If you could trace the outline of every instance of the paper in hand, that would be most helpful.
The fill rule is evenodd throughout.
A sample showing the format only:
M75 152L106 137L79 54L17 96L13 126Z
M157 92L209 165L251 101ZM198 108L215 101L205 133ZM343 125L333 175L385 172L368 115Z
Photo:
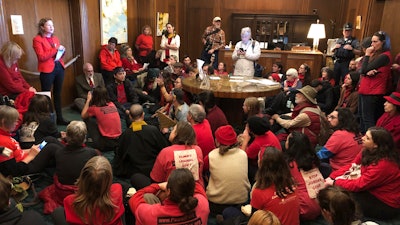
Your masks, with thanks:
M60 50L59 48L58 51L56 55L55 61L58 61L63 55L65 51L65 49Z

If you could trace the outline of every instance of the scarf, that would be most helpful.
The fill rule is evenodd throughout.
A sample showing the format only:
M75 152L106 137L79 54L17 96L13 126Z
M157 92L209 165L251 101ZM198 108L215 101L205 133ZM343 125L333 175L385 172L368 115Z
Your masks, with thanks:
M140 131L142 130L142 126L146 125L148 124L144 121L135 121L131 123L130 127L130 129L131 127L134 132L136 131Z
M316 108L316 105L313 104L309 102L304 102L306 103L301 103L295 106L292 113L292 119L296 118L300 113L302 109L306 108L307 107Z

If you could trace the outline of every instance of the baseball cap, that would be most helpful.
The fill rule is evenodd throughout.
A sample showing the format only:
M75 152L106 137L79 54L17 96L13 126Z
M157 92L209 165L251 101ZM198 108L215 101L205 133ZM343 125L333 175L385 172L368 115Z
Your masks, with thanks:
M221 21L221 18L217 16L218 17L214 17L213 22Z
M353 25L351 23L347 23L343 25L343 30L352 30L353 29Z

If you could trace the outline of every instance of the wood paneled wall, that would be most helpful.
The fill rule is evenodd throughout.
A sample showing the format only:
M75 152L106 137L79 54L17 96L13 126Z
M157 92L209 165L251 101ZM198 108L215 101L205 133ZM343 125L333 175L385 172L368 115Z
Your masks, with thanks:
M128 0L128 44L132 45L146 23L153 27L153 34L155 41L155 49L159 48L161 38L155 36L156 12L168 12L177 32L181 37L182 42L180 51L181 56L188 53L192 58L197 58L200 54L202 47L201 36L205 28L212 24L213 16L220 16L222 20L222 26L225 31L227 42L239 34L232 34L230 21L232 13L252 13L310 15L317 12L321 23L325 23L327 38L337 37L341 36L341 27L347 21L355 22L356 15L362 15L362 29L354 32L355 36L360 39L378 30L385 30L392 37L392 54L400 52L400 37L396 22L400 19L400 14L396 11L400 6L400 2L396 0L354 0L350 1L340 0L237 0ZM25 54L20 61L20 67L32 71L37 71L37 59L32 47L32 38L37 34L37 23L41 17L52 17L55 25L56 34L67 48L65 58L66 62L78 54L82 57L72 66L67 69L64 83L63 104L70 104L75 96L74 77L82 73L82 66L84 62L91 62L95 68L99 68L98 54L100 49L100 7L99 0L26 0L22 1L6 0L0 0L0 42L1 46L5 41L11 40L16 42L24 48ZM12 35L11 31L10 18L13 14L22 15L25 35ZM37 76L26 76L27 80L40 90L40 85ZM320 50L326 49L326 39L320 41Z

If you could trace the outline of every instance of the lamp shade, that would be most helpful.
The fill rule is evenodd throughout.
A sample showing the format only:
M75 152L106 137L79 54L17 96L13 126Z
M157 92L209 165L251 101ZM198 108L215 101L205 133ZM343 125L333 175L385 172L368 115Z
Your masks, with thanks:
M315 24L311 24L307 37L308 38L317 38L319 39L326 38L325 29L325 28L324 24L321 24L317 23Z

